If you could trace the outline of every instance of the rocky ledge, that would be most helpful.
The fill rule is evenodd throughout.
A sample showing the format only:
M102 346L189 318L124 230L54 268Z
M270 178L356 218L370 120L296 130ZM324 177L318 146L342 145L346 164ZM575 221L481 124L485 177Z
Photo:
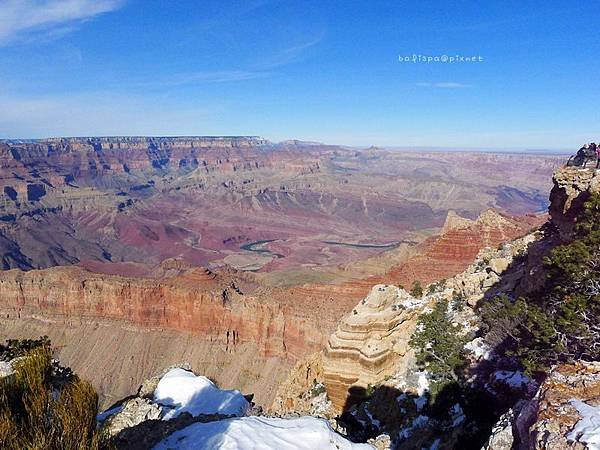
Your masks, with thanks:
M118 449L139 450L151 448L162 449L267 448L307 450L316 448L325 449L367 450L374 448L369 445L352 443L334 431L326 420L313 417L269 417L262 414L262 409L252 404L252 395L243 395L237 390L221 390L210 380L181 367L174 367L166 370L160 375L147 380L140 386L137 395L125 399L97 416L97 421L110 437L112 444Z
M582 362L554 366L532 400L518 402L514 407L501 417L495 427L485 450L509 450L515 448L525 450L573 450L596 449L600 438L600 362Z

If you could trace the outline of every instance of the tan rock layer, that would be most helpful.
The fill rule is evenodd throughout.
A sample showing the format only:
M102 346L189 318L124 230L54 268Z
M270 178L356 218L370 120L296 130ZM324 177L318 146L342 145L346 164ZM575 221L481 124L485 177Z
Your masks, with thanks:
M324 351L323 366L323 376L329 397L336 409L341 410L350 403L365 395L369 385L380 383L386 376L390 376L398 369L398 360L409 352L408 343L418 315L423 305L408 295L405 291L394 286L376 285L364 300L359 303L354 310L343 319L337 329L331 336Z

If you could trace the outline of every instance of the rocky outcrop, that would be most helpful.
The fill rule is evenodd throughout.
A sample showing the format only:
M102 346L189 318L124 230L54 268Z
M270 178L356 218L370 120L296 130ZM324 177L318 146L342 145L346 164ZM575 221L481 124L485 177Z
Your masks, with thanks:
M415 328L417 319L424 309L443 299L450 302L457 298L471 306L456 317L464 330L473 329L474 314L472 310L484 296L504 292L511 293L517 288L526 266L523 258L529 245L536 240L537 234L532 234L504 244L498 248L486 247L480 251L472 264L459 274L439 284L433 284L426 295L419 299L414 298L401 288L389 285L376 285L368 296L343 318L337 329L330 337L323 355L323 377L329 397L336 409L340 410L366 394L370 386L385 384L385 379L390 379L390 385L397 383L408 389L406 381L411 371L415 371L413 353L408 344ZM494 215L488 215L495 220L505 220Z
M554 450L595 448L600 427L600 362L579 362L572 364L565 364L554 367L531 400L520 400L507 413L502 416L493 428L491 438L483 449L490 450L508 450L512 449L531 450Z
M136 397L126 401L119 407L119 411L113 415L106 421L105 428L110 437L115 436L126 428L133 427L147 420L158 420L161 415L161 407L144 398Z
M317 352L302 359L293 367L285 381L281 383L277 390L275 398L269 410L275 413L284 415L296 412L310 412L314 405L313 401L315 397L322 393L326 387L322 384L323 376L323 356L322 352Z
M391 376L398 368L398 363L408 364L410 360L408 342L414 329L416 319L424 307L424 303L412 297L405 290L389 285L376 285L368 296L357 305L353 311L343 318L337 329L330 337L324 352L323 365L323 375L328 394L335 408L340 410L350 403L357 401L366 396L368 387L379 383L387 376Z
M445 294L448 300L450 295L459 294L471 307L475 307L484 296L502 292L507 293L513 292L519 285L525 272L525 259L528 249L532 243L539 239L539 234L533 233L503 244L498 248L485 247L478 254L476 260L463 271L445 282Z
M550 205L549 210L552 222L558 229L563 240L568 240L572 237L573 229L576 223L578 216L582 213L584 204L592 193L600 192L600 172L594 169L583 169L575 167L563 167L555 171L553 177L554 186L550 195Z
M425 283L448 278L463 271L474 261L480 250L487 247L496 248L503 243L521 237L542 225L546 218L542 216L533 216L511 217L490 209L482 212L476 220L472 220L461 217L453 212L449 212L441 234L428 240L423 244L421 253L394 268L386 274L388 280L409 286L415 279Z

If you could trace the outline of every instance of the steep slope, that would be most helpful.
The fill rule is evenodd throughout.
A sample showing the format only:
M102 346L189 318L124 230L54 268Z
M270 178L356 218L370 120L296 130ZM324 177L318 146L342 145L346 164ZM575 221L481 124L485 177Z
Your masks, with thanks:
M247 284L243 279L237 280L228 274L217 274L201 269L187 269L181 274L155 278L132 278L95 274L76 267L59 267L28 272L13 270L0 273L0 294L3 299L0 338L48 336L58 345L61 358L93 382L98 389L104 404L131 393L140 377L150 376L157 368L183 361L189 361L194 368L214 377L225 386L239 386L255 393L261 402L269 403L279 381L292 361L322 346L327 338L319 322L273 302L266 298L243 294L239 287Z

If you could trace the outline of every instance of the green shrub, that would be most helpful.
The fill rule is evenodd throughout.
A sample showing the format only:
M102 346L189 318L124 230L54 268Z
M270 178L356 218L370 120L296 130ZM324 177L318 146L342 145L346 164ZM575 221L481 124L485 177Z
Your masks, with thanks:
M555 247L545 259L544 264L547 275L543 288L537 292L513 302L505 297L498 297L483 309L482 317L489 329L488 335L497 343L503 340L509 354L516 355L528 373L544 372L553 364L580 360L596 360L600 358L600 331L597 326L600 321L600 194L593 194L585 204L584 209L578 220L573 241Z
M464 295L460 292L457 291L453 291L453 294L451 303L451 307L453 311L461 311L464 307L466 303L466 299Z
M419 280L415 280L413 284L410 293L413 297L417 298L421 298L423 295L423 290L421 284Z

